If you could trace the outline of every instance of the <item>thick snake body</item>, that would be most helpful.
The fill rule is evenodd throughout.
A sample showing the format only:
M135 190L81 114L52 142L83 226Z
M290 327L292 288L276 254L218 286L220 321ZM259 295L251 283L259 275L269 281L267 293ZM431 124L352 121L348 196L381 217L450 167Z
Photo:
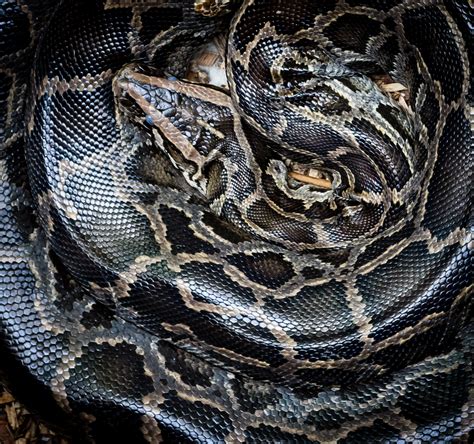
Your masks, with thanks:
M81 442L467 442L473 429L472 372L472 337L471 165L472 48L469 37L473 11L462 1L304 1L183 2L41 1L2 1L0 8L5 25L0 32L0 104L6 109L1 123L0 172L3 181L0 204L0 343L2 379L32 408ZM196 47L227 32L228 91L183 80L186 65ZM377 87L372 78L383 73L409 89L406 107ZM325 191L291 179L290 171L317 172L332 183Z

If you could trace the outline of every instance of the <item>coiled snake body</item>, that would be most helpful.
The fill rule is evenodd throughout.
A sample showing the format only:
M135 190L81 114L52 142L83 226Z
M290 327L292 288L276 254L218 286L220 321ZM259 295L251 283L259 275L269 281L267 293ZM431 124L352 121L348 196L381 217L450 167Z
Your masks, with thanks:
M297 1L261 0L237 2L176 1L7 1L2 2L0 53L1 152L0 333L3 378L28 405L81 441L118 442L467 442L472 427L471 249L470 164L471 46L472 9L462 1L416 0ZM229 91L181 80L194 48L229 29L227 52ZM382 74L408 87L407 105L400 104L376 86L373 78ZM293 178L291 171L322 176L332 185L324 190Z

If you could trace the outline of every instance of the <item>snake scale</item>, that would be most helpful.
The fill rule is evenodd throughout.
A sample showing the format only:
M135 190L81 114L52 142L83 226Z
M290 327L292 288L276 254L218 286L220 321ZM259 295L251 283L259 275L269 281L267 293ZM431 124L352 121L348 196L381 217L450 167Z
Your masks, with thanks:
M79 442L376 443L468 442L473 433L471 288L472 284L471 205L472 8L464 0L246 0L240 1L4 0L0 1L0 370L2 379L29 408ZM186 68L196 48L225 35L228 89L185 80ZM377 74L407 87L406 104L402 104L376 85ZM292 171L329 180L330 188L322 189L291 176Z

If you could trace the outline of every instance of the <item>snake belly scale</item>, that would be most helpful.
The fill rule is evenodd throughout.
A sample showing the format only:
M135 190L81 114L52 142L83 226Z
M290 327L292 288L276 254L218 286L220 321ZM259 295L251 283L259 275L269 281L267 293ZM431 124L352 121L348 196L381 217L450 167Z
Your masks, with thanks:
M472 144L472 8L462 0L296 0L195 0L80 0L4 0L0 2L0 233L0 377L27 406L79 442L259 443L468 442L473 433L472 366L472 229L470 148ZM197 48L217 37L226 39L227 90L186 80L186 69ZM404 105L378 87L374 78L382 74L408 89ZM294 179L314 172L331 184L328 190Z

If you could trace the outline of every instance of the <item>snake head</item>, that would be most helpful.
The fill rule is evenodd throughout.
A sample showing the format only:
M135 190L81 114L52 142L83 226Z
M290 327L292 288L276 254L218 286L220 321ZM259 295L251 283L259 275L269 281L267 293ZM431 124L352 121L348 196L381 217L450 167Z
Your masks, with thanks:
M231 101L227 94L214 88L177 80L172 77L167 78L149 75L139 65L129 65L119 72L115 79L113 87L119 111L126 119L139 126L147 132L157 147L169 158L171 162L182 174L188 183L204 195L209 195L214 188L213 184L218 179L212 166L221 158L229 141L225 136L226 130L232 120Z

